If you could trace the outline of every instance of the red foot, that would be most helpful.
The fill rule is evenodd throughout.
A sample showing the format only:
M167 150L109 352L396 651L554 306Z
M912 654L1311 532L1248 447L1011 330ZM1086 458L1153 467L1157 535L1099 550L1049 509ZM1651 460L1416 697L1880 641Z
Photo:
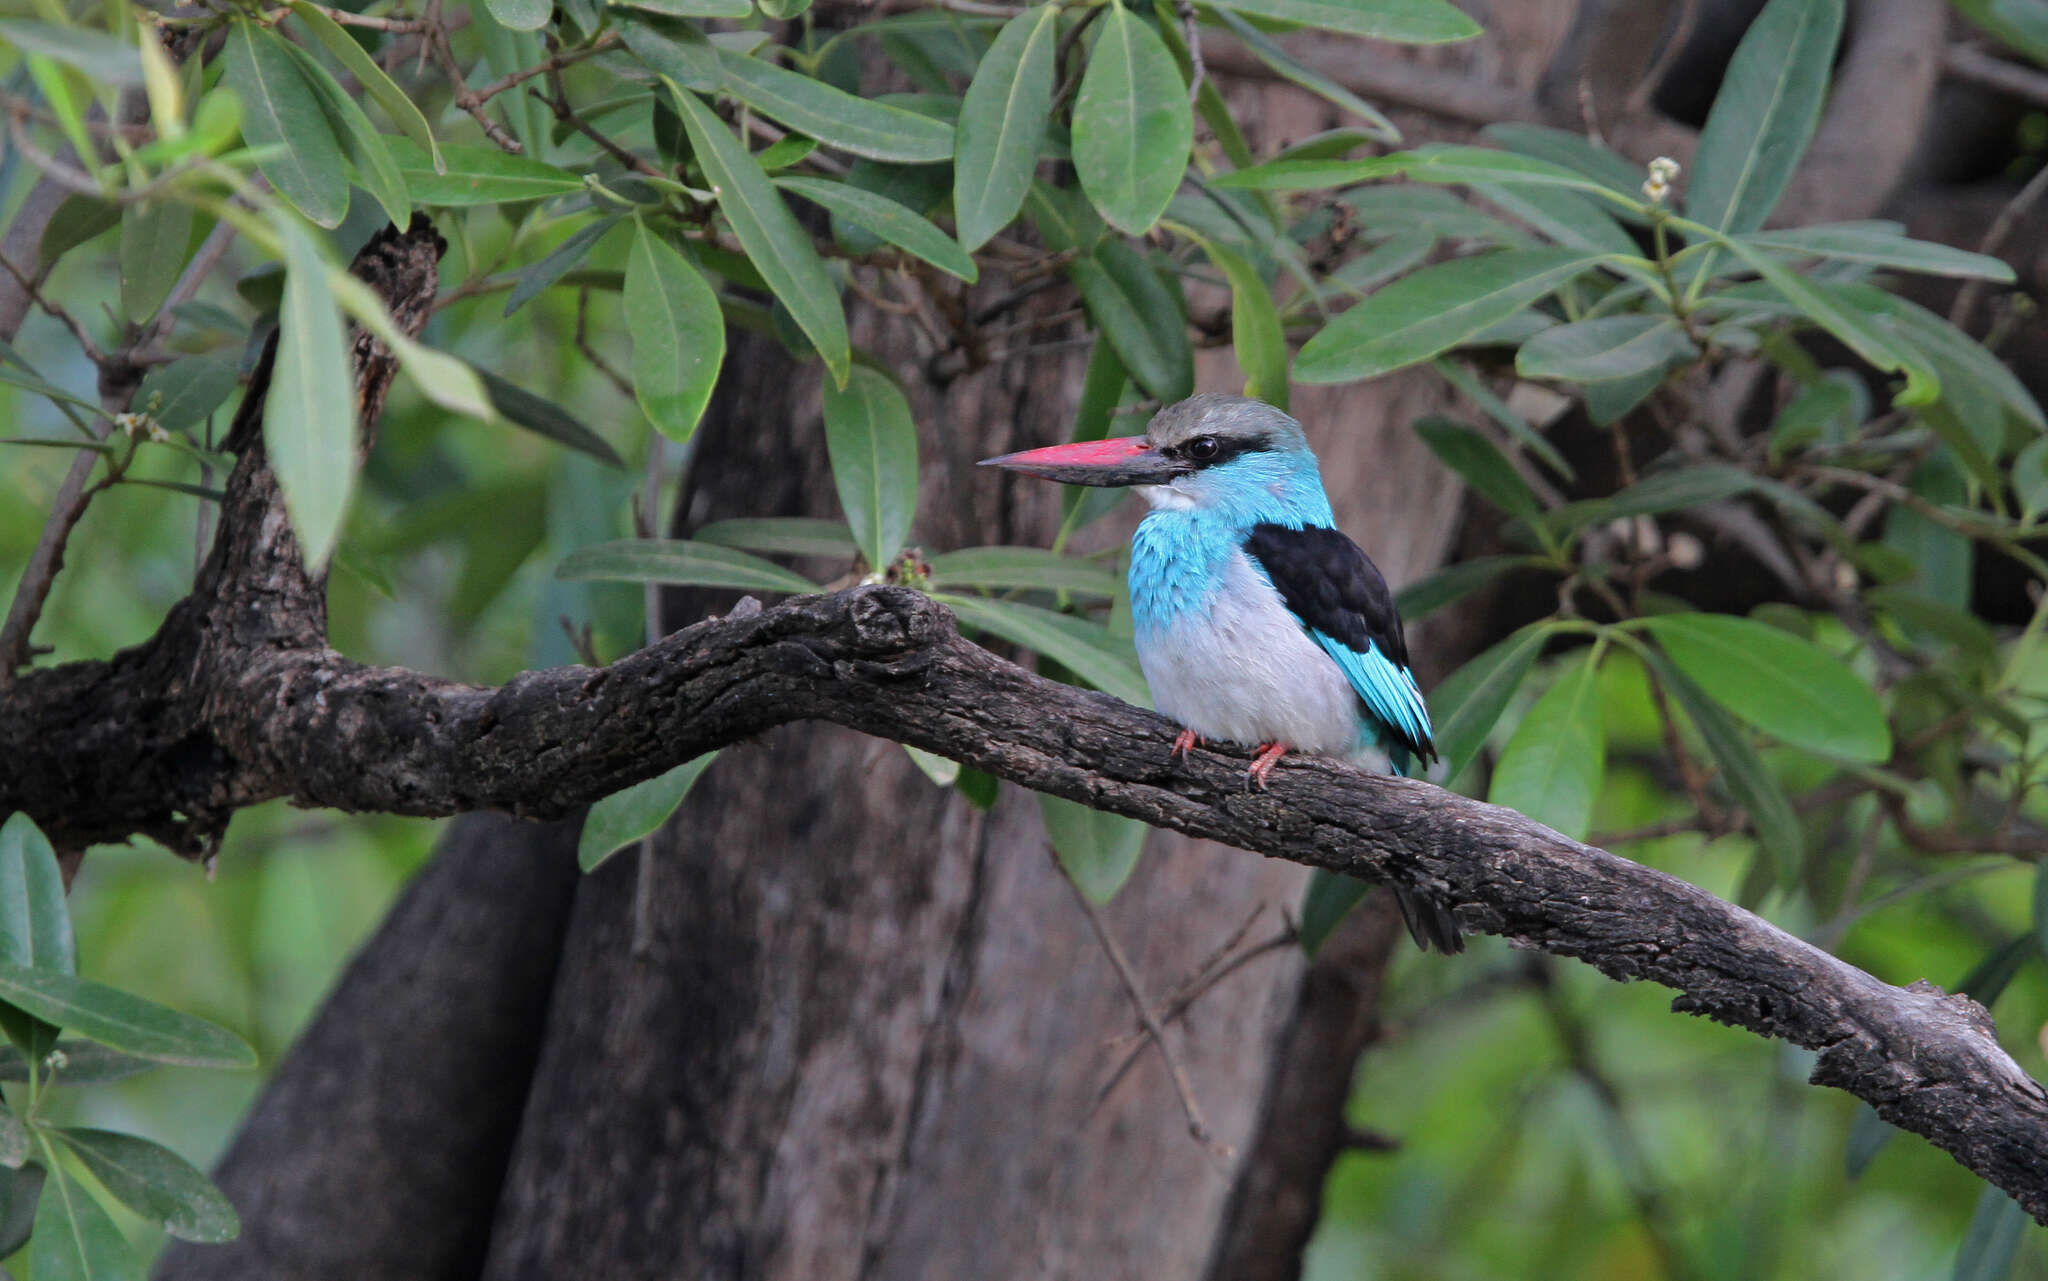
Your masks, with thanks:
M1261 744L1248 771L1248 779L1263 791L1267 785L1267 780L1277 763L1289 750L1288 745L1278 742Z
M1178 757L1187 758L1194 748L1203 745L1204 740L1191 729L1183 729L1177 736L1169 753L1169 762Z

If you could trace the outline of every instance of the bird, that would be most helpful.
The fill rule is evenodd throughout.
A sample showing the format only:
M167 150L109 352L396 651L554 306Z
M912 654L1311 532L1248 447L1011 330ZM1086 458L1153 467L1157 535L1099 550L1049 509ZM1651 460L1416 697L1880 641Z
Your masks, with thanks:
M1384 577L1362 549L1337 528L1318 462L1299 423L1280 409L1253 399L1205 392L1159 409L1142 436L1078 442L1006 454L981 464L1062 483L1134 488L1151 508L1133 534L1128 580L1138 659L1159 711L1182 726L1169 754L1170 761L1213 739L1256 747L1246 784L1263 789L1275 765L1289 751L1337 757L1397 776L1437 759L1429 711L1411 667L1402 624ZM1462 951L1462 931L1447 907L1413 886L1392 886L1410 933L1424 950Z

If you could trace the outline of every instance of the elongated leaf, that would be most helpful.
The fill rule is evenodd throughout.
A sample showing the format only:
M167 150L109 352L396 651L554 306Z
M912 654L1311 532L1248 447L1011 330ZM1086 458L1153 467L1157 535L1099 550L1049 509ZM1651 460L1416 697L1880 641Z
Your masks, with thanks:
M908 744L903 744L905 753L932 782L942 788L955 786L960 777L962 768L959 762L927 752Z
M750 16L749 0L624 0L632 7L671 17L723 18L738 19Z
M723 89L725 77L715 48L694 24L613 8L611 16L627 48L653 71L685 88L700 92L715 93ZM657 140L662 139L662 113L656 109ZM663 147L673 153L674 147L664 143ZM680 132L679 122L673 127Z
M1640 200L1645 171L1640 165L1576 132L1548 126L1520 123L1497 123L1482 129L1483 137L1503 148L1577 173L1631 200Z
M1907 238L1900 223L1864 221L1755 232L1739 237L1746 243L1765 249L1939 275L2012 283L2016 276L2009 264L2000 259L1938 243Z
M435 155L410 140L392 137L383 139L414 201L421 205L455 207L522 202L585 190L583 180L575 174L524 155L515 155L485 145L443 144Z
M1505 186L1478 183L1471 188L1475 194L1539 232L1544 238L1561 246L1606 253L1618 259L1634 258L1640 253L1634 239L1600 206L1580 192L1537 185Z
M485 0L492 17L501 25L515 31L535 31L545 26L553 10L552 0Z
M140 1137L97 1129L65 1128L55 1132L110 1194L141 1216L162 1226L171 1236L188 1242L217 1243L236 1239L241 1226L234 1208L207 1176L169 1149Z
M928 563L933 588L947 590L965 587L988 589L1031 589L1051 591L1073 591L1100 597L1115 597L1120 587L1119 577L1097 562L1030 547L992 546L958 550L932 557Z
M266 451L308 566L316 571L326 563L338 538L354 486L357 465L355 397L341 318L329 288L326 264L303 232L287 217L272 220L284 243L287 271L279 320L279 339L271 385L264 408L263 431Z
M40 54L83 72L90 80L130 87L143 85L143 68L138 50L124 40L92 28L11 18L0 21L0 39L26 53Z
M794 175L775 178L775 185L817 203L841 219L851 223L958 278L971 283L978 279L978 269L960 244L910 208L886 197L845 183Z
M507 421L590 456L614 468L623 468L624 462L608 442L552 402L527 391L480 367L473 367L476 375L482 382L493 406Z
M1684 708L1718 767L1731 796L1748 814L1760 842L1777 867L1779 886L1795 886L1805 860L1804 831L1783 789L1732 718L1685 675L1652 650L1646 659L1661 686Z
M1301 348L1294 371L1300 381L1315 383L1347 382L1375 376L1430 358L1508 318L1599 262L1600 255L1559 248L1508 251L1454 261L1421 270L1385 287L1335 319Z
M52 846L26 813L16 812L0 825L0 962L72 975L76 969L76 947L61 874Z
M1869 285L1849 285L1837 291L1844 302L1859 308L1876 323L1898 333L1907 344L1960 375L1954 380L1994 394L2016 420L2038 431L2048 431L2048 417L2016 375L1987 349L1937 313L1903 298Z
M821 80L719 47L718 54L727 92L757 111L828 146L877 160L907 163L934 163L952 157L955 131L947 124L916 112L849 94Z
M688 259L643 223L635 233L623 290L624 315L632 338L632 370L636 399L661 434L679 443L691 439L718 378L725 352L725 326L715 293Z
M1039 794L1045 829L1064 870L1090 902L1100 905L1110 902L1135 868L1148 829L1142 821L1096 810L1055 796Z
M1467 663L1435 690L1430 699L1439 717L1435 740L1445 764L1445 779L1456 779L1479 751L1545 645L1549 634L1541 623L1526 626Z
M1304 898L1299 929L1299 940L1305 954L1314 956L1341 922L1373 888L1370 883L1321 868L1312 871Z
M138 1266L124 1237L104 1208L78 1183L60 1169L47 1170L28 1245L28 1265L34 1281L130 1281Z
M1551 511L1545 518L1550 530L1563 537L1589 526L1638 515L1657 514L1724 500L1758 488L1758 478L1743 470L1726 464L1705 463L1656 472L1606 498L1582 500Z
M285 199L316 224L331 228L339 225L348 208L349 192L343 166L343 151L317 95L301 73L290 48L277 34L250 21L236 20L227 39L225 80L243 105L242 133L251 146L271 149L259 166L264 176Z
M1213 10L1215 17L1257 58L1281 78L1320 96L1368 124L1367 137L1391 145L1399 145L1401 133L1384 114L1336 81L1298 61L1284 48L1229 8L1218 7Z
M2000 1281L2009 1276L2019 1248L2030 1222L2027 1214L2010 1195L1996 1187L1986 1186L1980 1193L1976 1207L1959 1249L1952 1277L1954 1281Z
M838 295L806 232L795 220L758 164L710 108L693 94L671 86L692 146L725 215L746 252L775 295L816 348L836 385L844 388L849 377L850 345Z
M1289 405L1288 350L1278 312L1266 283L1247 259L1227 245L1196 235L1196 239L1212 262L1223 271L1231 289L1233 349L1246 379L1244 395L1267 402L1284 411Z
M1597 670L1591 649L1582 652L1560 678L1529 710L1504 749L1494 772L1488 800L1514 809L1574 839L1584 839L1590 830L1593 810L1604 774L1605 734L1598 694Z
M614 854L632 846L659 829L675 811L719 753L715 751L691 759L655 777L633 785L604 798L591 806L579 837L578 862L583 871L591 872Z
M1540 558L1511 555L1481 556L1449 566L1396 592L1395 601L1397 612L1411 624L1435 611L1451 604L1516 568L1545 564Z
M46 1022L129 1054L161 1062L201 1067L255 1067L256 1057L252 1049L226 1029L107 986L71 975L0 962L0 999Z
M1067 269L1099 331L1105 335L1132 379L1164 404L1183 399L1193 391L1193 352L1188 343L1182 309L1142 256L1118 239L1101 241L1094 254L1073 260Z
M286 48L294 59L306 84L316 97L342 150L355 167L359 183L371 194L394 225L402 227L410 222L411 198L406 182L386 144L356 102L333 79L323 66L306 51L288 44Z
M122 309L131 322L140 324L153 318L185 267L194 215L193 207L167 198L129 206L122 215L119 259Z
M122 223L124 210L120 204L81 193L69 195L59 206L46 226L38 247L37 261L40 268L46 269L55 264L64 254Z
M720 521L702 527L695 533L698 541L754 551L850 561L858 549L847 526L841 521L812 518L758 518Z
M144 378L131 403L134 410L146 412L166 431L186 432L206 420L239 386L239 376L234 362L218 357L192 356L152 368Z
M1445 0L1219 0L1222 6L1245 14L1371 38L1413 44L1456 42L1478 36L1483 28Z
M941 595L936 598L948 605L963 622L1051 658L1100 690L1140 706L1150 706L1150 697L1130 641L1111 635L1102 625L1021 603L969 596Z
M68 1039L54 1043L60 1059L43 1071L44 1080L53 1078L65 1084L102 1084L126 1079L157 1067L157 1063L84 1040ZM25 1083L29 1076L27 1062L13 1046L0 1046L0 1082Z
M1073 110L1073 160L1084 192L1109 223L1133 236L1148 232L1164 210L1185 173L1193 137L1193 113L1179 68L1156 32L1116 0L1112 5L1089 57Z
M337 62L350 72L402 132L429 155L438 174L441 166L438 144L424 116L410 98L351 35L310 0L288 0L292 12Z
M452 355L424 346L397 325L379 297L367 284L347 271L335 267L328 274L328 288L360 327L369 331L393 351L409 380L430 400L451 412L485 421L495 421L496 412L480 378L471 366Z
M1858 761L1879 762L1890 756L1891 740L1882 709L1869 686L1834 657L1808 641L1771 626L1736 616L1691 613L1652 616L1643 622L1676 666L1736 716L1788 744Z
M1903 372L1908 384L1893 399L1897 406L1932 404L1941 391L1938 377L1922 353L1896 335L1895 326L1884 324L1863 306L1863 294L1851 294L1827 283L1800 275L1775 260L1771 254L1745 242L1724 239L1718 242L1729 248L1806 315L1880 370Z
M508 297L502 316L509 317L526 303L546 290L579 265L599 240L621 221L618 216L599 218L584 225L541 259L522 271Z
M1526 378L1548 378L1576 382L1594 382L1639 377L1697 357L1700 352L1674 318L1668 315L1624 314L1556 326L1531 338L1517 353L1516 372Z
M871 570L884 570L902 549L915 513L918 484L917 432L907 399L891 379L868 366L855 366L843 390L830 387L824 389L824 417L827 445L836 486L848 524Z
M1542 510L1536 496L1505 456L1486 437L1455 421L1435 417L1418 420L1413 429L1443 461L1503 511L1535 527L1541 523Z
M46 1173L39 1165L29 1165L18 1171L0 1169L0 1249L11 1255L26 1244L31 1233Z
M1728 67L1704 127L1694 162L1688 209L1691 218L1733 235L1760 228L1782 195L1816 130L1843 21L1843 0L1773 0L1751 24Z
M754 591L806 593L818 590L813 583L773 563L729 547L685 540L646 539L617 541L579 549L565 558L556 569L556 578L571 580L607 580L663 583Z
M1045 4L1029 8L1005 25L977 68L963 100L955 140L954 203L959 242L968 252L978 248L1016 217L1027 194L1048 123L1054 87L1054 53L1059 5Z

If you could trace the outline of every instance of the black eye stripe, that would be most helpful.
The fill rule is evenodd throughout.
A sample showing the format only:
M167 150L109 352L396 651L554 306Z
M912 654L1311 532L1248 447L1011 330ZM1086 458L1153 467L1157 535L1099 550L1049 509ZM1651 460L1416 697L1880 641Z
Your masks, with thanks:
M1204 435L1195 437L1179 445L1165 447L1160 451L1170 458L1187 461L1200 470L1226 463L1242 454L1270 450L1275 447L1272 438L1262 433L1251 437L1239 437Z

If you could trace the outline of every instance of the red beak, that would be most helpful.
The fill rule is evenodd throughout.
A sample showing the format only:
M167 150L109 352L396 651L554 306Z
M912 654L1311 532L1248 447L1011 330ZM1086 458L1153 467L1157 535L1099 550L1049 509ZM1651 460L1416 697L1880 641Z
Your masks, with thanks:
M1178 473L1175 465L1141 436L1072 443L1013 453L981 461L981 466L994 466L1064 483L1106 487L1164 483Z

